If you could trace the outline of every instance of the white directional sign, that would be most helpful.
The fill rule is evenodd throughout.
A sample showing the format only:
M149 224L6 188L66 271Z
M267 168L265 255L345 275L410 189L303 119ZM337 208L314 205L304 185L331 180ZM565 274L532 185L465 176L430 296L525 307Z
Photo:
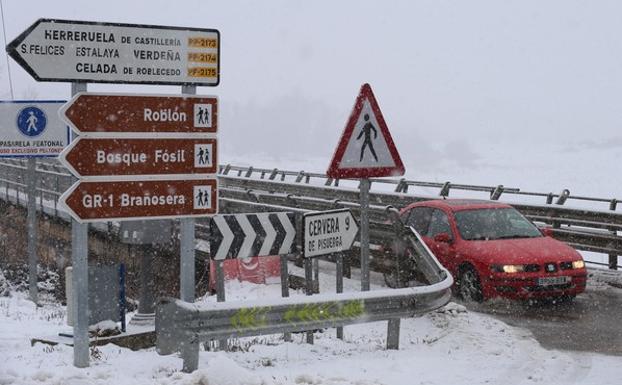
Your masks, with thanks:
M304 215L303 243L304 243L303 249L304 257L311 257L349 250L353 244L354 240L358 233L359 228L358 224L348 209L309 213Z
M76 21L45 19L40 19L7 46L7 52L38 81L72 81L118 83L138 83L215 86L219 84L220 60L220 35L218 30L204 29Z
M69 144L69 127L58 117L58 111L66 101L6 101L0 103L0 157L56 157Z

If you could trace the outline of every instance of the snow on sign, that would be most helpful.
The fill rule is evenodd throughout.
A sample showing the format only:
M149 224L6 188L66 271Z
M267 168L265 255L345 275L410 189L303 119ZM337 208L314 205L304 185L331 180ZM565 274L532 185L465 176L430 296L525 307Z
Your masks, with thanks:
M304 222L303 235L304 241L303 254L306 258L349 250L352 246L355 238L358 233L359 227L349 209L315 212L304 214Z
M68 145L70 132L68 127L58 116L58 112L65 101L1 101L0 106L0 157L56 157Z
M326 174L332 178L365 178L403 175L405 170L400 157L370 86L367 82L362 86L329 167Z
M44 19L40 19L7 46L7 52L27 71L38 81L129 83L214 86L219 84L220 60L220 35L218 30L159 26Z

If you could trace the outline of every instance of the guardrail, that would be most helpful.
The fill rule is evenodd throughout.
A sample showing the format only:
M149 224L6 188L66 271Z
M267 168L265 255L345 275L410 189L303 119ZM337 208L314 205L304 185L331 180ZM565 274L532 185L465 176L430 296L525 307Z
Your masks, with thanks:
M170 298L162 300L157 306L155 326L157 339L156 347L158 354L165 355L180 351L183 361L183 371L190 372L198 369L199 343L207 341L221 339L312 330L416 316L444 306L450 299L451 294L450 287L453 281L448 273L445 279L438 283L429 286L350 293L284 298L272 301L267 300L254 302L193 304Z
M544 198L542 205L508 202L541 227L551 227L554 237L568 243L579 250L608 254L610 269L619 269L618 255L622 255L622 236L618 234L622 229L622 214L618 210L618 198L609 199L571 195L567 189L558 194L550 193L528 192L502 186L484 186L414 181L403 179L372 179L372 186L394 186L393 192L372 191L370 195L372 213L371 222L386 222L392 208L400 208L415 201L446 198L451 191L464 191L487 193L486 199L499 200L505 196L511 195ZM219 169L221 209L226 212L273 211L279 209L291 211L325 210L339 208L350 208L358 217L359 205L358 189L339 186L344 181L329 179L325 174L223 165ZM40 183L38 190L41 209L46 201L53 201L53 212L57 215L56 203L61 192L72 184L71 175L55 161L42 161L36 165ZM5 196L9 196L9 189L16 191L19 202L20 191L24 191L25 165L21 160L1 159L0 164L0 192L4 186ZM595 205L607 204L607 210L570 208L566 204L573 201L590 202ZM408 192L410 187L438 188L438 195L416 195ZM389 229L380 225L375 233L372 229L372 237L382 238Z
M507 189L502 186L484 186L443 184L403 180L372 179L372 184L392 184L396 186L394 192L372 192L370 196L371 202L376 204L371 220L382 220L382 208L395 207L400 208L416 201L435 199L442 199L448 196L450 189L490 193L488 199L499 200L504 193L547 198L545 204L529 204L508 202L541 227L551 227L554 237L569 244L579 250L609 254L609 264L590 262L594 264L605 265L612 269L619 269L618 256L622 254L622 238L617 232L622 230L622 213L617 212L617 199L605 199L570 195L567 189L560 194L523 192L516 188ZM303 207L315 210L325 210L331 208L350 208L357 214L359 197L357 189L338 187L340 181L331 179L322 174L280 170L256 169L249 167L239 167L227 165L220 168L220 184L226 198L230 192L233 199L287 207ZM563 207L567 202L573 200L607 203L609 211ZM438 196L407 194L408 188L403 186L439 187Z

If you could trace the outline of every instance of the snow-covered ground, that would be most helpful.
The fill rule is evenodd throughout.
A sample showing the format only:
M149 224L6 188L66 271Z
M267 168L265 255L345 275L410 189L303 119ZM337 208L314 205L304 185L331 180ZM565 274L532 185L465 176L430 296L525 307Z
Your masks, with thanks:
M199 370L191 374L181 373L181 360L177 355L160 356L152 349L133 351L112 345L93 348L91 355L91 366L86 369L74 369L72 348L65 346L30 345L30 338L49 334L64 328L65 308L51 301L38 308L25 298L25 294L12 291L10 297L0 297L0 384L57 384L61 385L96 384L136 385L145 384L247 385L254 384L370 385L427 384L619 384L622 377L622 357L543 349L528 331L510 326L487 315L469 311L459 304L451 303L443 308L419 318L404 319L401 324L400 351L385 351L386 322L382 322L345 327L345 340L337 340L334 329L316 333L314 345L304 344L304 334L295 334L293 343L285 343L280 335L242 339L231 343L235 347L234 352L200 352ZM254 299L280 296L280 285L257 285L232 281L226 285L227 301ZM332 291L334 286L330 275L320 274L322 290ZM357 290L360 282L346 279L345 290ZM213 296L201 300L213 301Z

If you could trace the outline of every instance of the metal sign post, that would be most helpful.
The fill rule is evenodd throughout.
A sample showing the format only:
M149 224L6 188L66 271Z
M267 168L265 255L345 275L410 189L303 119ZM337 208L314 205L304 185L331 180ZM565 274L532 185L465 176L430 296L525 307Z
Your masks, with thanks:
M180 298L187 302L194 302L195 296L195 250L194 246L195 238L195 222L194 218L184 218L180 220ZM196 86L182 86L182 94L196 94Z
M405 169L376 99L369 84L363 84L327 171L327 176L334 179L347 178L360 178L361 231L360 235L361 255L361 291L368 291L370 287L369 276L369 201L370 177L403 176Z
M79 223L74 219L72 219L72 252L73 280L74 318L75 322L74 327L74 366L81 368L89 367L88 305L88 225ZM87 83L72 83L72 96L87 89Z
M370 290L369 254L369 198L370 180L365 178L360 180L360 204L361 208L360 221L360 250L361 280L361 290L366 291Z
M38 279L37 264L38 259L37 254L37 229L36 206L36 187L37 183L36 174L36 159L33 157L29 157L27 164L27 175L28 181L27 186L28 190L27 217L28 239L27 249L28 251L29 277L29 295L31 300L36 304L38 304L38 290L37 283Z

